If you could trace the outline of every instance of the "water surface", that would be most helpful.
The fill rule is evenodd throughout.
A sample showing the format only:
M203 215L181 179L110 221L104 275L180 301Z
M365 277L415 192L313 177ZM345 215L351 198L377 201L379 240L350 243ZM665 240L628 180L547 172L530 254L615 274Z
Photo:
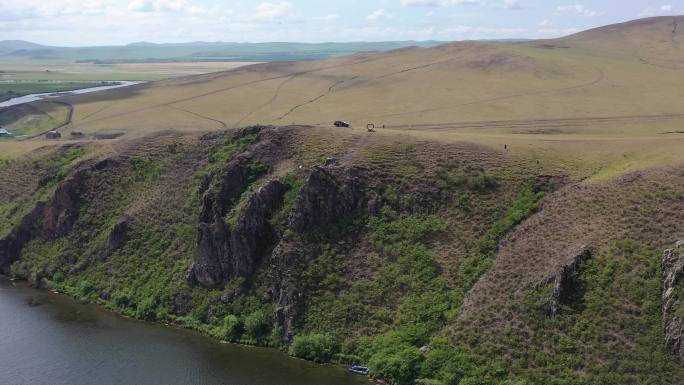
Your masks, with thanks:
M63 96L91 93L113 89L127 87L143 83L145 83L140 81L116 81L114 85L100 86L61 92L37 93L14 98L8 100L0 103L0 108L13 106L37 101L42 100L51 99Z
M30 288L22 283L11 282L0 277L0 384L7 385L189 385L195 384L206 385L364 385L369 383L365 378L348 374L343 367L322 366L291 358L277 350L253 348L220 343L197 333L118 317L95 306L82 304L64 296Z

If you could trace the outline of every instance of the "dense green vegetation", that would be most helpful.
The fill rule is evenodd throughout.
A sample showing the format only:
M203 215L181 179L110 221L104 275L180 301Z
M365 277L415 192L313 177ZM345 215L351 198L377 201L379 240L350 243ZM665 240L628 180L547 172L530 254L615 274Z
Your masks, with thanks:
M368 218L366 226L368 230L367 240L373 251L366 255L378 269L367 273L368 278L348 282L340 276L340 266L354 269L345 263L344 245L329 244L321 247L319 255L307 263L308 268L300 277L305 291L311 293L304 328L317 338L313 341L308 337L300 341L301 346L290 352L301 357L322 360L330 355L313 354L315 344L321 345L322 335L340 341L343 353L359 356L371 369L372 375L395 384L413 384L417 379L420 384L493 384L485 374L490 367L481 360L465 351L456 349L440 336L443 329L456 315L464 294L488 268L495 253L498 241L535 210L542 194L526 190L519 195L511 206L471 248L470 256L462 262L457 287L450 286L442 275L430 245L432 241L449 230L445 223L435 215L402 213L407 201L390 186L383 195L386 204L378 215ZM455 182L444 186L471 189L482 194L496 186L496 181L482 172L467 171L461 181L452 175L444 176ZM355 330L373 330L374 336L358 335ZM482 184L474 180L487 181Z
M201 153L193 147L174 142L153 153L131 156L111 170L89 170L83 182L88 193L83 196L74 230L67 236L51 240L34 239L23 248L23 258L12 266L12 273L41 286L53 288L83 300L100 304L130 317L181 324L230 342L281 348L291 355L313 361L368 365L372 376L394 385L656 384L677 384L668 374L676 372L676 364L662 348L659 251L627 240L596 251L571 279L573 290L554 317L543 312L552 292L551 285L530 287L524 299L510 304L528 330L504 329L497 336L458 335L453 328L464 314L463 297L492 266L501 240L536 210L543 195L522 182L512 186L479 168L449 164L436 168L434 197L439 197L434 207L417 207L411 178L393 179L383 185L379 208L371 211L366 205L325 225L299 232L287 227L288 218L307 179L295 169L276 177L271 159L255 157L240 164L246 178L227 209L226 224L232 224L261 180L276 178L286 187L283 202L267 220L297 246L298 255L291 267L293 291L303 294L291 344L283 346L283 331L277 322L269 258L256 259L254 275L232 279L216 290L187 284L187 271L195 252L200 185L211 175L220 178L224 166L258 140L258 134L216 139L215 145L201 147L207 161L192 168L177 165ZM86 155L82 147L65 147L48 162L35 161L42 185L22 207L31 207L67 178L77 161ZM443 248L456 240L463 243L460 256L445 261ZM118 248L110 240L116 229L125 232L126 242ZM480 225L463 237L468 220ZM0 215L16 210L9 204L0 207ZM502 356L503 347L516 353Z
M331 362L336 356L339 351L339 346L335 339L329 335L325 334L310 334L306 335L295 336L295 337L290 348L290 353L294 356L317 362Z
M524 374L532 383L561 384L664 384L679 383L677 379L672 378L676 364L662 348L663 335L661 311L661 279L660 252L631 241L616 242L613 248L592 256L572 278L575 288L573 297L562 306L557 316L549 318L540 315L540 307L548 298L548 289L531 292L525 302L526 320L535 331L530 340L523 340L511 334L507 343L520 348L520 360L512 370ZM625 349L618 338L628 340L631 348Z
M209 161L208 171L212 171L214 172L218 171L235 155L243 151L246 147L257 139L257 134L249 134L240 137L234 140L230 139L225 141L221 144L214 145L209 148L208 155L208 163Z
M85 155L85 150L81 147L65 147L58 152L55 156L47 159L37 160L24 160L24 162L30 162L31 166L39 177L40 181L37 189L30 194L23 196L0 205L0 238L5 237L18 222L36 206L37 202L43 202L48 200L58 183L63 180L77 161Z

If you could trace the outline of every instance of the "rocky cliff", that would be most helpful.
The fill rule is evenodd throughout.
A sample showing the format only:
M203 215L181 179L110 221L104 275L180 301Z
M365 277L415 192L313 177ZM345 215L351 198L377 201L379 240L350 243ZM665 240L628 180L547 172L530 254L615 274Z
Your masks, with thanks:
M92 171L100 171L117 163L117 159L108 159L100 161L88 161L83 163L65 180L57 183L51 196L45 201L38 201L29 213L22 217L18 225L14 227L8 236L0 240L0 272L7 274L12 263L20 259L22 248L33 239L53 240L68 235L79 215L79 204L86 185L85 181Z
M662 307L665 336L665 345L667 350L678 356L680 360L684 363L684 260L684 240L676 244L675 248L666 250L662 259L663 280L662 295Z
M395 140L308 127L252 127L207 135L161 134L129 143L121 142L115 152L79 152L76 158L55 150L55 156L15 164L39 175L35 192L18 201L0 200L0 215L14 225L1 227L0 264L2 271L137 318L186 325L223 340L276 347L326 345L336 361L368 363L375 375L396 384L535 383L619 384L650 383L680 385L682 376L682 289L684 270L681 244L662 255L659 240L665 229L680 234L684 207L680 180L684 180L684 171L672 170L653 176L645 172L636 180L583 184L534 163L527 169L505 153L473 145ZM653 194L654 185L668 194Z

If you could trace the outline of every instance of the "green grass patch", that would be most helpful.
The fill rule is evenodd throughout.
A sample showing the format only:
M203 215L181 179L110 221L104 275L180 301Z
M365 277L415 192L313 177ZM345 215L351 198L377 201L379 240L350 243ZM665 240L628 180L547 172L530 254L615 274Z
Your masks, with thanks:
M209 150L208 156L209 162L208 171L217 171L223 167L233 156L243 151L252 143L257 139L258 134L249 134L233 139L228 140L222 144L212 146Z
M661 252L631 241L616 242L613 248L597 254L583 264L573 278L575 292L571 300L563 304L555 317L539 316L539 306L546 300L548 291L543 289L529 293L523 305L526 321L533 331L528 340L512 335L506 343L520 354L512 370L532 383L593 385L604 384L674 384L684 373L684 369L663 347L664 340L661 307Z

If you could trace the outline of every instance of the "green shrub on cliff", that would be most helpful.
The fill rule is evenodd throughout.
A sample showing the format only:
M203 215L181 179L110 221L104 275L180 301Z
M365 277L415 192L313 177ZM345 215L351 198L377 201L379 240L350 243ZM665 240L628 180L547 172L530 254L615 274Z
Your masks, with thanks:
M421 353L417 348L406 343L393 343L384 346L368 357L368 364L374 376L387 380L392 384L401 385L412 385L419 373L422 359Z
M223 329L223 338L229 341L239 341L241 336L243 332L244 327L242 321L238 319L236 315L229 314L224 318Z
M325 334L309 334L295 337L290 348L290 354L294 356L321 363L322 362L330 362L339 350L339 346L332 336Z
M256 344L264 344L269 337L272 324L271 318L269 314L262 310L257 310L246 317L244 321L244 326L245 334L249 341Z

